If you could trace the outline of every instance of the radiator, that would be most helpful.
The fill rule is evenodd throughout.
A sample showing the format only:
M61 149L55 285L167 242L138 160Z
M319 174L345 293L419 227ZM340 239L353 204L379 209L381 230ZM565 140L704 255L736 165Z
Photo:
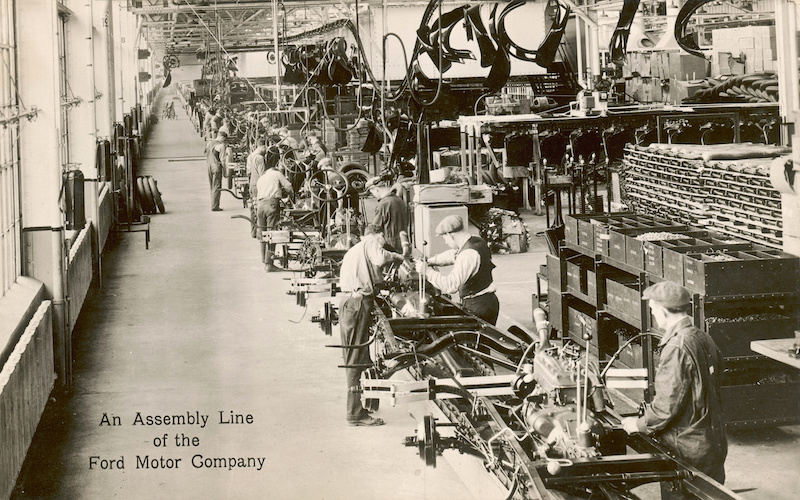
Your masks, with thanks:
M12 491L38 424L54 384L54 363L51 301L44 301L35 313L12 353L0 372L0 454L0 498L8 498Z
M99 220L96 225L98 232L99 249L97 253L101 254L105 246L112 224L112 197L108 184L102 186L99 198Z
M68 275L67 282L69 302L68 331L72 331L76 322L91 284L93 271L92 266L92 232L94 228L94 223L86 225L70 248L67 271Z

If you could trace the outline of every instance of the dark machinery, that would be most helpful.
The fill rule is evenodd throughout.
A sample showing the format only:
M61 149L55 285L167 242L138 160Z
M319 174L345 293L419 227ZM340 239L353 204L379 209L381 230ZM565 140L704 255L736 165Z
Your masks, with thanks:
M426 400L437 406L439 418L424 416L415 435L406 439L404 445L416 447L426 464L434 467L445 449L473 456L510 491L508 498L531 499L599 498L614 499L639 498L633 489L646 483L668 483L703 498L739 498L733 493L696 470L672 458L659 444L644 436L628 436L620 427L620 417L613 408L598 367L576 343L549 346L550 326L543 313L537 314L537 334L532 335L516 327L505 333L466 312L433 289L420 294L419 279L401 269L391 271L377 302L369 345L374 363L362 375L363 398L366 408L376 409L381 400L392 405ZM329 332L336 315L329 304L327 313L317 318ZM389 379L400 370L408 370L416 380L411 382Z

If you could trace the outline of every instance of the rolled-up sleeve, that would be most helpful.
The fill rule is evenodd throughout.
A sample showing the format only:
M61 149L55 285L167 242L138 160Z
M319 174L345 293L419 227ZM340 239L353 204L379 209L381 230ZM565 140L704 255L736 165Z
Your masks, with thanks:
M662 349L661 358L656 374L654 384L656 393L654 399L646 408L644 414L637 422L640 432L657 433L671 424L680 414L686 405L686 401L689 396L690 380L692 365L688 355L677 346L668 344Z

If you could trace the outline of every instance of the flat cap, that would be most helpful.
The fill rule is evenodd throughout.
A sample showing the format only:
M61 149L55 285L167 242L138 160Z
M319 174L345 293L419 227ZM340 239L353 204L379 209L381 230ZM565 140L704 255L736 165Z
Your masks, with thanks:
M671 281L664 281L655 284L645 289L642 295L643 299L655 301L664 306L670 308L680 307L691 303L691 296L687 289Z
M441 236L441 235L459 231L464 229L464 222L462 217L457 215L449 215L443 219L437 226L435 231L437 235Z

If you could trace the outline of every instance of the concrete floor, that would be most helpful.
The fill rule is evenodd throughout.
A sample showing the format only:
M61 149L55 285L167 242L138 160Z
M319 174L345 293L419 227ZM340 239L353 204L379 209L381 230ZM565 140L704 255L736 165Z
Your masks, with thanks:
M307 314L286 294L288 274L264 274L256 241L250 238L247 223L230 216L246 213L239 202L223 192L223 212L211 213L204 161L194 159L202 154L203 145L178 105L178 120L158 123L153 130L141 174L154 175L164 196L168 214L153 216L151 249L145 251L143 234L125 234L104 259L103 285L83 311L74 335L75 384L72 396L52 400L40 425L12 498L315 499L443 499L498 498L502 495L472 495L445 460L435 469L425 467L414 449L401 446L402 438L413 434L416 424L407 407L380 408L387 425L379 428L350 428L344 423L344 377L339 350L324 348L337 337L327 338L308 320L324 299L312 296ZM727 484L748 499L799 499L800 426L732 433ZM495 278L502 306L500 327L515 322L530 326L531 294L535 289L535 274L544 260L546 245L541 237L534 237L530 254L496 256ZM137 412L143 415L209 415L208 425L134 425ZM263 458L262 468L194 468L191 457L211 458ZM137 468L137 457L181 459L176 469ZM105 470L91 463L93 458L124 462L124 470ZM221 424L219 411L227 421L232 413L252 416L252 423ZM198 446L175 447L176 434L199 438ZM543 218L525 217L533 232L544 228ZM103 425L104 418L120 417L120 425ZM157 445L166 434L166 447Z

